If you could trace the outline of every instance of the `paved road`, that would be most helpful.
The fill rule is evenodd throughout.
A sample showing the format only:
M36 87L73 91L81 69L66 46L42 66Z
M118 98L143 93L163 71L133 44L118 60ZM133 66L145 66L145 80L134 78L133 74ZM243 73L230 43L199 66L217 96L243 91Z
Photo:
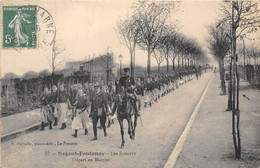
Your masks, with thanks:
M93 135L92 130L89 130L89 135L83 135L84 131L79 129L78 139L72 137L73 130L69 129L63 130L59 130L57 126L52 130L47 130L43 132L37 131L22 136L2 144L2 166L9 168L44 168L48 167L57 168L61 167L66 168L74 168L78 167L82 168L101 167L119 167L123 168L132 167L163 167L180 136L210 77L212 73L203 74L198 81L196 79L183 85L177 90L163 97L155 104L151 107L142 110L143 127L139 123L136 133L136 138L134 142L128 138L126 129L125 129L126 141L125 148L120 150L121 139L119 126L117 122L108 129L108 137L104 137L101 130L98 131L98 141L92 142L90 140ZM125 121L125 128L127 126Z

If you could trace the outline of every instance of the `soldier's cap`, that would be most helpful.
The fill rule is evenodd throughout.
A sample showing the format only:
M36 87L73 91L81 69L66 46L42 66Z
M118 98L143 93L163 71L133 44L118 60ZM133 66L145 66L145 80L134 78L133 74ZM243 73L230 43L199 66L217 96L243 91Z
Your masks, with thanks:
M130 70L130 68L124 68L124 72L129 72Z

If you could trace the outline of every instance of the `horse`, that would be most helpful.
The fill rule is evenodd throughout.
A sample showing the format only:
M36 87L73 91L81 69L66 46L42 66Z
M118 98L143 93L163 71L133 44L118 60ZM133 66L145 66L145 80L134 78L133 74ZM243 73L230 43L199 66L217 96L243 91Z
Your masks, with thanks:
M118 94L116 99L115 101L115 105L113 109L113 113L114 115L116 109L117 111L117 117L119 124L121 133L122 141L121 145L121 149L124 148L124 142L125 144L124 137L124 131L123 120L126 119L128 123L128 132L129 136L132 141L135 139L135 132L137 125L137 119L138 117L136 112L135 111L132 100L128 95L123 92L120 93L122 94ZM134 122L132 119L133 115L134 117ZM138 110L140 106L137 106Z

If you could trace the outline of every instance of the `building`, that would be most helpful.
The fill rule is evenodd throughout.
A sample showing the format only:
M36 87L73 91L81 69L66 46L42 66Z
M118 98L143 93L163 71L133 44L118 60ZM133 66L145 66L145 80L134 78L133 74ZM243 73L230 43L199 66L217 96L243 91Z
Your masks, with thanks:
M117 74L118 66L114 61L113 55L109 54L105 55L102 55L98 57L87 61L83 63L83 71L89 72L91 76L91 80L92 82L101 81L108 81L113 79L117 77Z
M68 62L67 61L65 69L69 70L70 72L67 74L78 72L84 72L81 74L90 74L90 81L93 82L98 82L103 81L105 82L113 79L117 77L118 75L118 70L119 66L118 64L114 62L114 59L112 54L105 54L107 55L102 55L98 57L88 60L84 61L80 61Z
M69 69L73 71L79 71L81 68L82 70L83 64L85 61L69 61L71 62L66 62L65 69Z

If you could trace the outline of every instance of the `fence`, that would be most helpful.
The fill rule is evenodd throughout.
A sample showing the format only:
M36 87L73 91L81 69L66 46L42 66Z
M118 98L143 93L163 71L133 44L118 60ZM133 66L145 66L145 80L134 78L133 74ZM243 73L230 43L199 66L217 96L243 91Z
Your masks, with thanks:
M40 101L39 99L44 87L52 88L51 87L52 84L59 85L57 84L62 83L68 86L72 84L79 83L89 82L90 78L90 76L85 74L76 74L69 76L64 77L62 74L59 74L51 76L51 75L43 77L37 77L29 79L22 79L18 78L14 79L1 79L1 115L4 116L10 115L16 113L32 110L40 107Z
M248 82L253 84L256 85L260 86L260 65L250 65L242 66L244 65L239 65L238 68L239 73L240 77L248 81Z

